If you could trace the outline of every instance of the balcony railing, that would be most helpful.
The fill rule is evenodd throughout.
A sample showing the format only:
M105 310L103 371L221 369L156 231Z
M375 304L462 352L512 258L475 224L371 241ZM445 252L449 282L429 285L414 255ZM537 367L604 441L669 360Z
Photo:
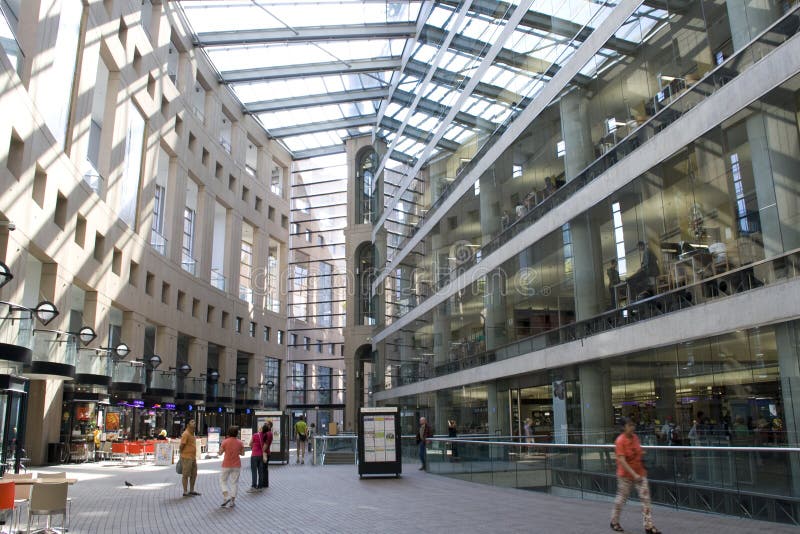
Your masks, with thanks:
M112 368L113 361L110 355L104 351L99 354L93 349L79 349L77 358L76 375L86 375L111 378L113 367Z
M75 375L75 367L77 363L77 336L64 332L53 330L43 330L35 329L33 333L33 351L30 365L25 367L25 373L40 375L50 375L55 378L65 377L72 379Z
M83 176L83 179L97 195L100 195L102 190L103 178L95 168L91 162L87 159L85 163L85 168Z
M33 311L8 303L0 302L0 343L20 348L19 354L15 354L12 360L21 362L30 358L30 352L33 347ZM7 352L3 355L3 359L9 359L10 354Z
M176 396L187 399L195 399L200 400L205 398L206 394L206 381L204 378L188 377L177 380Z
M175 372L169 371L153 370L150 374L148 385L148 390L163 392L168 393L166 392L175 393L177 386L177 376Z
M206 392L208 401L220 400L224 402L232 402L235 397L235 393L234 384L217 382L218 383L208 383Z
M481 249L481 253L472 255L471 261L461 264L457 272L440 278L439 287L493 252L575 194L587 184L603 174L619 161L712 95L751 66L794 36L800 29L796 22L799 6L794 6L790 11L746 47L709 72L697 83L680 94L669 99L669 106L661 103L656 113L645 122L637 127L583 170L580 174L507 226ZM502 131L498 129L487 141L472 160L461 170L454 181L450 182L397 246L400 251L418 232L450 195L483 155L499 138ZM380 278L387 274L385 266L378 266Z
M182 252L181 267L187 272L188 272L194 276L196 276L197 264L197 260L184 252Z
M240 285L239 290L239 298L244 301L250 304L254 303L253 302L253 292L252 288L246 287Z
M216 288L224 292L226 288L226 277L217 269L211 269L210 280L211 285Z
M653 502L673 508L725 514L759 520L800 525L800 494L796 478L800 461L800 449L779 447L730 447L644 446L644 458ZM461 436L457 438L433 438L427 443L428 472L458 479L505 487L572 495L577 498L596 499L600 496L613 497L617 487L614 445L519 443L509 437L468 439ZM413 437L403 437L404 457L412 454Z
M119 384L134 385L142 391L144 391L146 380L146 371L144 365L139 362L116 362L113 364L112 379L112 384Z
M20 47L4 10L0 6L0 44L8 58L14 67L16 72L20 75L24 60L24 55Z
M263 387L239 386L237 389L237 403L241 403L253 405L258 405L262 406L266 404L266 397L267 390Z
M150 243L153 249L157 251L160 255L166 255L167 251L167 239L160 233L153 229L151 232L151 236Z
M692 307L701 303L713 301L769 285L780 283L800 277L800 248L782 255L743 266L649 297L623 304L618 308L587 319L555 328L499 346L495 348L461 356L435 366L421 366L416 362L407 362L385 378L389 385L379 383L375 385L377 390L408 384L510 358L581 339L597 334Z

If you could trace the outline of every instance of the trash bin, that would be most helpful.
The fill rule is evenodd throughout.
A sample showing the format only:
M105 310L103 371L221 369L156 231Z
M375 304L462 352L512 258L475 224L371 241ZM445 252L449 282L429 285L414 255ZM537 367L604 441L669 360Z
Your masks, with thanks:
M62 463L62 458L64 458L66 445L65 443L48 443L48 449L47 462L49 465L58 464Z

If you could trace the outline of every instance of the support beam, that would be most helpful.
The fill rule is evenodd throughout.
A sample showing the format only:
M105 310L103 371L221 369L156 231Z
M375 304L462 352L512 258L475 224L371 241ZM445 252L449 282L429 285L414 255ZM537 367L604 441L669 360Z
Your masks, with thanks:
M400 57L394 56L385 57L359 60L304 64L274 67L256 68L222 72L220 82L231 84L246 82L280 80L289 78L310 77L333 75L347 75L400 69L401 63Z
M518 94L501 87L482 82L479 82L473 92L475 95L514 105L521 105L522 102L527 106L528 99ZM470 81L469 77L454 73L447 70L439 68L434 72L432 80L441 85L446 85L452 87L464 87ZM405 66L403 73L412 75L416 77L423 77L429 67L427 64L416 60L411 60Z
M403 135L426 144L432 136L431 133L407 124L403 131ZM402 123L394 118L388 117L384 117L379 126L397 132L400 128ZM459 143L443 138L436 144L441 148L453 152L457 151L460 146Z
M480 117L463 112L457 112L454 118L454 121L470 128L488 131L494 131L499 125ZM445 117L450 110L449 107L426 98L421 98L417 105L417 110L429 115L436 117ZM406 107L410 106L415 98L413 94L403 91L396 90L392 97L392 101L396 102Z
M345 152L345 148L343 142L341 144L304 150L295 152L292 152L293 160L298 160L341 153Z
M392 39L400 39L414 37L416 30L415 23L370 23L367 24L319 26L314 27L258 29L205 32L197 34L195 45L200 47L221 46L230 46L254 44L265 44L341 40Z
M363 126L374 125L377 119L377 114L367 115L347 118L313 123L301 124L280 128L271 129L270 134L275 137L280 138L341 129L355 128Z
M370 89L355 91L347 91L324 94L310 95L255 102L245 104L245 108L246 112L253 114L276 111L281 111L300 108L353 102L367 100L379 100L388 96L388 88L372 88Z
M581 42L585 41L594 29L565 19L557 18L547 14L529 10L520 22L520 26L553 34L557 36L577 40ZM507 20L513 10L513 6L507 2L487 0L473 0L470 11L477 14L503 20ZM613 37L607 41L605 47L625 55L632 55L638 48L636 44L616 37ZM456 8L460 3L456 0L442 0L441 3Z
M559 65L518 53L504 47L496 56L495 61L502 64L548 78L552 78L560 69ZM473 56L481 57L490 48L492 44L458 34L452 41L449 47L453 50ZM437 47L442 43L446 33L439 28L426 25L420 33L418 39L421 42ZM577 73L573 80L576 85L587 86L591 81L590 77Z

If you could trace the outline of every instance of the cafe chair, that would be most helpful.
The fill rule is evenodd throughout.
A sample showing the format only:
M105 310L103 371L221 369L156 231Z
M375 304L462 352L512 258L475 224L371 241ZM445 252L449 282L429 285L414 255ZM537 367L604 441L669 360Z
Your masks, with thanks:
M37 476L38 479L46 479L55 481L66 480L67 476L66 472L60 471L53 473L38 473ZM72 499L68 497L67 500L66 527L63 531L67 532L69 531L70 519L70 511Z
M0 527L6 525L11 525L13 522L14 509L15 493L15 489L16 485L14 481L6 480L4 479L0 484Z
M67 515L68 489L68 482L59 482L54 480L53 482L35 484L32 488L30 504L28 512L28 521L27 532L31 533L32 516L47 516L46 528L36 531L49 534L57 532L51 525L51 517L54 515L62 515L62 527L66 521Z
M18 530L20 514L19 509L30 504L31 485L16 484L15 487L14 508L15 516L15 524L14 531L17 532ZM10 473L6 473L2 478L13 481L18 480L33 480L33 473L18 474Z

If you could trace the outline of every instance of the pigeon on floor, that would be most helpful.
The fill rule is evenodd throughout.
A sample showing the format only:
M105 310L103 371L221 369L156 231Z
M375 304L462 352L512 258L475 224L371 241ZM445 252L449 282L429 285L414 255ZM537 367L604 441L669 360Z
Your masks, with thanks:
M132 487L135 485L127 481L124 481L125 486L128 487Z

